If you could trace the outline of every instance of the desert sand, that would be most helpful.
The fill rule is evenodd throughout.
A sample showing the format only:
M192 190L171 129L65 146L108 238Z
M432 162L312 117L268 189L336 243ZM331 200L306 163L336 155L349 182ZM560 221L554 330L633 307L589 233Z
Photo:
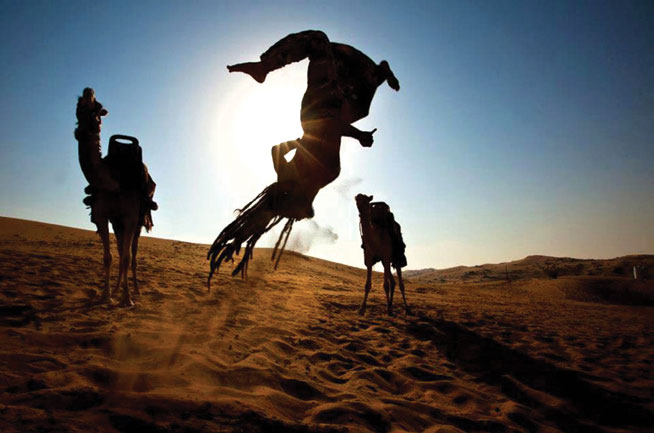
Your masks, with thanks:
M269 250L257 250L246 281L228 276L228 265L214 279L211 292L207 292L207 245L143 237L139 253L139 280L142 294L131 309L100 304L102 257L100 241L95 232L0 217L0 432L485 432L619 432L654 431L654 280L633 280L630 267L636 263L653 270L654 256L631 256L610 261L562 259L534 256L506 264L408 272L407 297L414 314L406 317L396 292L395 316L387 317L380 273L375 275L365 317L356 314L364 292L365 270L286 252L277 271L272 270ZM114 247L113 283L117 255Z

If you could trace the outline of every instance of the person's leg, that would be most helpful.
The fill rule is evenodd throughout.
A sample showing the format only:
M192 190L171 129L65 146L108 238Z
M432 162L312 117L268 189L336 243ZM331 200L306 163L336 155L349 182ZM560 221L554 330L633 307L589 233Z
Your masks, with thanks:
M307 58L321 57L330 51L330 43L326 34L320 31L310 30L288 35L276 43L260 56L260 62L248 62L227 66L229 72L241 72L246 73L258 82L263 83L268 73L291 63L297 62Z
M295 140L287 141L274 146L271 149L271 154L275 171L278 175L281 175L288 164L285 158L285 155L292 150L297 148L298 144L298 139Z

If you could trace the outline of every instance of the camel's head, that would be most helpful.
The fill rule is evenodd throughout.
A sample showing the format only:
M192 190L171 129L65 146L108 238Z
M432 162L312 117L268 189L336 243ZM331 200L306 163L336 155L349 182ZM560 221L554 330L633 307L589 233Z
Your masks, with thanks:
M360 193L355 196L355 202L360 213L364 210L369 209L370 203L372 201L373 197L372 195L368 196Z
M89 87L88 87L83 90L82 98L86 101L90 103L94 101L95 101L95 93L93 89Z

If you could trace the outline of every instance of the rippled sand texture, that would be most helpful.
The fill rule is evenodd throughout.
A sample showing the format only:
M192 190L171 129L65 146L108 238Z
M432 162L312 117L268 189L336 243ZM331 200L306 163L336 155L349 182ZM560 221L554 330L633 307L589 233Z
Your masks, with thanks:
M101 243L93 232L5 218L0 218L0 431L7 432L332 432L608 432L654 431L654 316L652 280L635 282L627 276L590 276L532 277L514 281L483 281L415 275L407 285L407 297L416 315L406 317L396 296L395 317L386 316L380 275L375 276L366 317L357 316L366 271L286 252L278 270L272 273L268 250L257 250L246 282L219 274L207 294L207 246L149 238L141 240L139 277L142 293L134 308L120 309L99 304L102 269Z

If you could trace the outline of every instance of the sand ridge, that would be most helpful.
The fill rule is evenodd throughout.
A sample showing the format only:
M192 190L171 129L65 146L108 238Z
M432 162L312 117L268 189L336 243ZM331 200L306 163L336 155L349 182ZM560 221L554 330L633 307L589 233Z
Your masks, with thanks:
M512 282L492 281L436 283L418 275L407 283L407 298L416 315L406 317L397 301L394 318L386 315L380 276L376 273L365 317L355 314L363 296L364 270L287 252L275 273L272 269L269 250L256 249L247 281L230 278L226 270L215 277L211 293L206 292L207 246L145 237L139 249L139 281L142 293L135 307L122 309L99 304L102 271L101 243L93 232L13 219L0 218L0 431L220 432L461 432L654 431L654 306L625 305L612 296L593 297L596 276L526 279ZM633 292L646 293L650 286L611 276Z

